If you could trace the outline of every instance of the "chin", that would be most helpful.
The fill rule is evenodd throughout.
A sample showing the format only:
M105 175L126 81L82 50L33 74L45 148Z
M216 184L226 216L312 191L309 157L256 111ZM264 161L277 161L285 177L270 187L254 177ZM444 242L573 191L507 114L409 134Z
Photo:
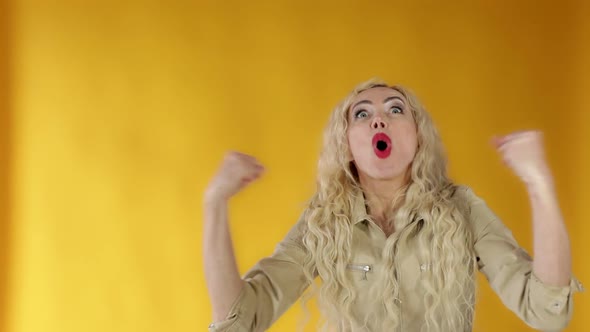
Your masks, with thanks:
M385 170L373 170L366 173L369 177L374 179L377 180L389 180L393 179L398 178L401 176L403 176L404 172L399 170L396 170L389 169Z
M354 163L357 171L357 173L362 173L368 178L375 180L390 180L398 178L405 175L409 169L410 165L406 165L405 167L401 167L400 163L395 163L390 159L388 163L379 165L374 162L364 163L360 164Z
M374 179L379 180L392 180L402 175L400 174L386 174L382 175L379 175L374 177Z

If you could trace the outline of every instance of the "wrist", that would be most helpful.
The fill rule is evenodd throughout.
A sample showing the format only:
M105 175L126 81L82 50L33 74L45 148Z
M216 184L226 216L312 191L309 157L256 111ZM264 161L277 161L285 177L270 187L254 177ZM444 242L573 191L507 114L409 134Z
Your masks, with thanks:
M555 194L555 187L554 183L553 178L549 176L550 177L541 177L535 178L530 181L526 182L526 189L530 196L534 196L538 198L542 198L553 197Z
M536 171L531 172L523 179L527 188L533 189L542 188L553 187L553 177L550 170L547 166L541 166L534 170Z
M207 190L204 195L204 199L203 200L205 205L207 206L212 205L227 204L229 200L229 198L224 195L220 193L215 191Z

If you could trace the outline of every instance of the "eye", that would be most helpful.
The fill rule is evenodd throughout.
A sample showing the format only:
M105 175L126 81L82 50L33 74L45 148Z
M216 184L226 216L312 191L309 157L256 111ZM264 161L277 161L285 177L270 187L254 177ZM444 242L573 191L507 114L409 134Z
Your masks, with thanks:
M368 117L369 114L368 113L366 110L361 110L363 109L356 111L354 117L357 118L364 118Z
M403 109L401 107L397 106L393 106L390 108L390 112L396 114L401 114L403 113Z

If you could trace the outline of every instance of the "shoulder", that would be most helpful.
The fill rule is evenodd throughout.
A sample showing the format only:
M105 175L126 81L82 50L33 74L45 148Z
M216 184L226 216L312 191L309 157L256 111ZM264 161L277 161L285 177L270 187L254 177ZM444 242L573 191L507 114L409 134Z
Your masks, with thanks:
M466 185L458 184L454 186L453 198L456 202L466 204L471 208L475 205L484 204L485 206L485 201L479 196L476 193L472 188Z
M468 217L471 211L471 207L472 203L477 197L471 188L468 186L460 184L456 184L458 185L453 185L451 194L451 198L455 206L459 209Z
M473 189L466 185L456 185L455 191L453 197L458 207L462 208L466 217L471 224L475 228L476 232L484 229L492 222L498 219L492 210L488 206L484 199L477 195Z
M463 184L455 184L454 187L453 197L457 200L462 200L468 202L472 201L474 198L478 198L475 194L471 187L468 186Z

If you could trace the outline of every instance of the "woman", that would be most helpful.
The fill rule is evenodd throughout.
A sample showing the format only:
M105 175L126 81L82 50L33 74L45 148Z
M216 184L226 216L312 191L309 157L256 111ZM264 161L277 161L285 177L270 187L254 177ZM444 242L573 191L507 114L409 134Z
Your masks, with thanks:
M310 293L317 293L326 328L341 331L471 331L475 296L475 270L483 272L506 306L532 327L547 330L561 329L569 322L572 311L572 292L581 290L581 286L571 275L571 260L568 235L557 203L552 177L544 156L541 133L521 132L492 140L504 161L525 184L531 201L534 238L534 261L521 249L508 230L479 197L469 187L454 185L447 175L446 161L440 139L430 118L415 96L406 89L376 81L360 84L334 111L325 132L323 151L319 159L317 191L300 219L270 257L262 259L241 279L238 273L228 228L227 211L228 199L263 174L263 168L253 157L238 153L229 153L205 193L204 261L206 278L216 323L210 325L210 331L264 331L312 285ZM312 282L317 276L321 279L320 286Z

